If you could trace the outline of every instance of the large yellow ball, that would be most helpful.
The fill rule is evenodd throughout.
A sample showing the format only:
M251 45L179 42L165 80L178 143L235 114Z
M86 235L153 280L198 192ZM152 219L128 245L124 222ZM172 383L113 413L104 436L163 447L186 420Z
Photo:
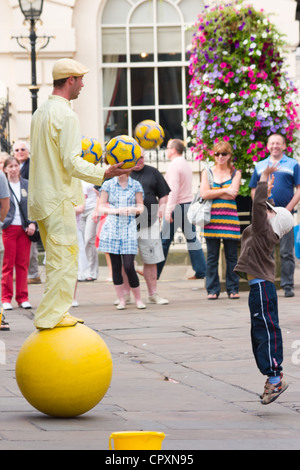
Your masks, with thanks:
M106 156L107 162L111 165L122 162L125 162L121 167L122 169L131 168L135 166L141 156L141 148L135 139L126 135L120 135L115 137L110 140L106 147Z
M107 392L111 381L113 368L111 354L105 343L95 331L81 324L72 327L38 330L31 334L24 343L19 353L16 364L16 377L17 383L25 399L35 408L41 412L52 416L65 418L78 416L90 410L98 404Z

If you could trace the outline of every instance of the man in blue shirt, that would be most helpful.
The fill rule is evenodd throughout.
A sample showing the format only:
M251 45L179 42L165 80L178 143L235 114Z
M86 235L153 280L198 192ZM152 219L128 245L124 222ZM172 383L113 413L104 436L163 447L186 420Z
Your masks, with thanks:
M278 134L274 134L269 137L267 145L270 155L268 158L258 163L256 166L250 182L251 192L252 199L254 197L255 189L262 173L266 167L275 163L279 164L278 170L275 174L274 186L272 192L272 197L276 206L284 207L292 213L295 207L298 203L300 199L300 167L298 163L295 159L287 157L284 153L286 147L286 143L283 136ZM294 297L294 276L295 266L294 243L294 231L293 229L283 237L280 242L281 272L281 286L285 292L285 297Z

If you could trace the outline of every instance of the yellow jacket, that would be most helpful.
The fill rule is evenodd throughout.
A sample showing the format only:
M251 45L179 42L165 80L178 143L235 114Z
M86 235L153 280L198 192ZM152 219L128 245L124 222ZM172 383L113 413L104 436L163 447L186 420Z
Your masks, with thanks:
M98 165L91 164L80 157L81 151L81 134L78 116L71 108L71 102L57 95L51 95L47 101L39 107L32 117L31 130L31 151L28 196L28 215L30 220L41 220L47 217L65 200L70 200L75 206L82 203L82 192L79 188L77 178L98 185L102 185L105 170Z

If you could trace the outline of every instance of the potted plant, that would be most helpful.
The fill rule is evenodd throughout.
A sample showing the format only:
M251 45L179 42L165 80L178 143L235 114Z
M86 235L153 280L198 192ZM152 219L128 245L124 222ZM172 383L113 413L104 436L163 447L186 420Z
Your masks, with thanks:
M190 132L189 139L197 159L209 160L212 156L212 146L220 140L230 141L234 151L234 166L242 171L242 182L240 194L244 196L250 195L249 182L255 163L268 156L266 145L269 135L276 133L283 134L287 142L286 153L296 159L300 154L299 140L298 91L292 81L288 78L284 56L286 45L283 35L278 32L275 26L263 10L257 11L251 6L245 4L240 0L223 3L217 2L205 7L205 11L199 15L193 28L194 32L192 43L190 47L190 62L189 71L191 78L188 100L188 120L185 124Z

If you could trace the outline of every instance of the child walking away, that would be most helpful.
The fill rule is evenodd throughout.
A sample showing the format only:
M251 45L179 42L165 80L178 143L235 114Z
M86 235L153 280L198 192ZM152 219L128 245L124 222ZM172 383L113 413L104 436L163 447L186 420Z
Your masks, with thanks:
M273 256L274 247L283 235L291 230L294 224L292 215L286 208L272 206L271 194L274 180L274 172L278 170L278 165L272 165L265 169L258 184L253 203L253 209L252 224L244 230L241 243L241 253L234 271L241 277L247 278L250 286L249 301L249 306L251 318L251 333L252 347L257 366L262 374L268 377L261 400L262 405L269 404L276 400L289 386L283 378L282 368L283 354L282 336L278 316L278 302L275 284L275 262Z

